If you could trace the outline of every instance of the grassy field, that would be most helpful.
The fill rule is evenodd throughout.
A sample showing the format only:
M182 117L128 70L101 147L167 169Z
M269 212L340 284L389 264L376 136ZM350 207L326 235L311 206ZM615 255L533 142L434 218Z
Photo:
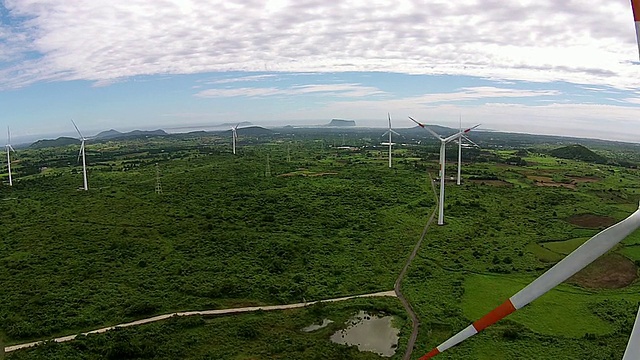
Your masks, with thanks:
M9 344L77 332L166 312L251 305L287 303L390 290L435 204L425 172L438 172L434 147L408 147L398 151L393 170L386 166L386 153L378 149L338 150L323 146L316 138L300 142L255 138L234 157L216 137L201 139L187 136L177 139L150 139L89 145L90 192L76 191L82 180L75 158L78 147L24 151L15 168L24 175L14 188L0 187L0 219L6 226L0 229L0 286L7 291L0 295L0 334ZM421 320L416 359L509 297L609 223L619 221L638 208L639 170L556 159L530 150L522 166L503 163L515 154L510 150L484 150L463 169L464 185L447 184L445 227L431 227L402 287ZM411 327L396 300L360 300L322 308L209 319L181 319L91 337L64 345L53 344L13 354L8 358L234 358L378 358L330 342L327 337L360 308L396 314L401 330L401 351ZM560 287L481 334L439 356L443 359L543 358L620 358L640 300L638 283L617 289L587 288L575 281ZM640 230L614 249L608 261L625 262L626 276L635 279L640 261ZM313 334L301 333L299 329L324 317L337 321L330 328ZM157 168L164 194L155 194ZM596 276L607 264L590 269L589 277ZM450 163L446 173L455 174L455 164ZM267 154L271 175L265 175Z

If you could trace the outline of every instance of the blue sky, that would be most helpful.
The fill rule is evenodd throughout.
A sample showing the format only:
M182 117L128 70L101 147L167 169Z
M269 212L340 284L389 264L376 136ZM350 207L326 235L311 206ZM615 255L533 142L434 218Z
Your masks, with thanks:
M111 128L121 130L208 126L245 120L263 126L324 124L332 118L355 119L360 126L386 126L386 113L390 111L395 128L412 126L407 116L440 125L456 126L461 115L465 124L483 123L483 128L506 131L580 136L640 142L640 68L631 8L628 0L612 0L585 7L577 1L412 1L344 2L271 0L267 1L213 1L206 4L196 1L145 0L115 1L4 0L0 8L0 106L4 122L11 127L15 141L48 135L72 134L71 118L88 134Z

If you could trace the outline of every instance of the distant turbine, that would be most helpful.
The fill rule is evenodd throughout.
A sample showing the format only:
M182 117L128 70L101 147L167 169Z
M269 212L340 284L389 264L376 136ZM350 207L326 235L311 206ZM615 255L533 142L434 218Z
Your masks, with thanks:
M78 157L78 161L80 157L82 157L83 171L83 188L86 192L88 189L88 185L86 168L85 149L85 143L86 139L82 134L73 120L71 120L74 126L80 137L81 143L80 151Z
M463 134L462 130L461 121L461 116L460 118L460 124L459 131L460 137L457 141L458 145L458 159L457 180L457 185L461 185L461 169L462 147L463 139L465 140L474 146L478 147L479 148L480 147Z
M237 129L239 125L238 123L237 125L231 128L232 132L232 141L233 153L235 156L236 152L236 141L238 136L237 135Z
M388 135L389 138L387 143L382 143L382 145L388 145L389 147L388 162L389 160L389 168L393 167L392 166L392 145L396 145L392 142L392 133L398 135L400 135L398 133L393 130L392 129L391 124L390 115L388 112L388 130L382 136Z
M640 0L631 0L632 9L633 13L636 31L638 48L639 50L639 57L640 55Z
M7 144L5 145L7 156L7 162L9 181L9 185L12 186L12 179L11 166L10 153L12 150L15 154L15 151L11 144L11 140L9 127L7 127Z
M408 118L419 126L427 130L436 138L440 141L440 195L439 206L438 225L444 225L444 210L445 188L445 161L446 163L445 154L446 144L451 141L461 138L465 134L480 125L479 124L471 128L461 131L446 138L443 138L432 130L427 127L423 124L417 121L411 117Z

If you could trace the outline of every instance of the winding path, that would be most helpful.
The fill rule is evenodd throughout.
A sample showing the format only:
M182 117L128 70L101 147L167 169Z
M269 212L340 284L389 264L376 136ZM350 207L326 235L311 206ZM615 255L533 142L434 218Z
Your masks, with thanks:
M214 315L221 315L241 313L252 312L260 310L264 311L281 310L305 307L320 302L337 302L356 298L375 297L395 297L396 293L393 291L380 292L358 295L324 300L283 305L260 306L211 310L182 312L178 312L156 316L131 322L98 329L80 334L83 335L103 333L114 329L139 325L160 321L176 316ZM14 351L31 347L44 343L46 341L54 341L59 343L73 340L79 335L75 334L48 340L44 340L9 346L4 348L5 354Z
M438 199L434 183L429 173L429 179L434 196L436 199L436 205L427 223L424 228L420 238L414 248L394 285L394 290L396 295L403 305L405 309L412 319L413 326L412 333L407 344L407 348L402 360L410 360L417 337L419 329L419 320L411 305L401 292L401 283L412 261L415 257L426 234L428 228L434 219L438 206Z

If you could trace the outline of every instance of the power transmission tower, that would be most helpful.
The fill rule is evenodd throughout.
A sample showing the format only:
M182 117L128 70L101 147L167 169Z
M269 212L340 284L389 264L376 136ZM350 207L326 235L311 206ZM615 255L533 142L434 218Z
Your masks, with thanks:
M271 175L270 164L269 160L269 156L267 153L267 159L266 166L265 177L270 177Z
M156 194L161 194L163 193L160 178L160 172L159 167L157 162L156 164L156 185L155 190Z

